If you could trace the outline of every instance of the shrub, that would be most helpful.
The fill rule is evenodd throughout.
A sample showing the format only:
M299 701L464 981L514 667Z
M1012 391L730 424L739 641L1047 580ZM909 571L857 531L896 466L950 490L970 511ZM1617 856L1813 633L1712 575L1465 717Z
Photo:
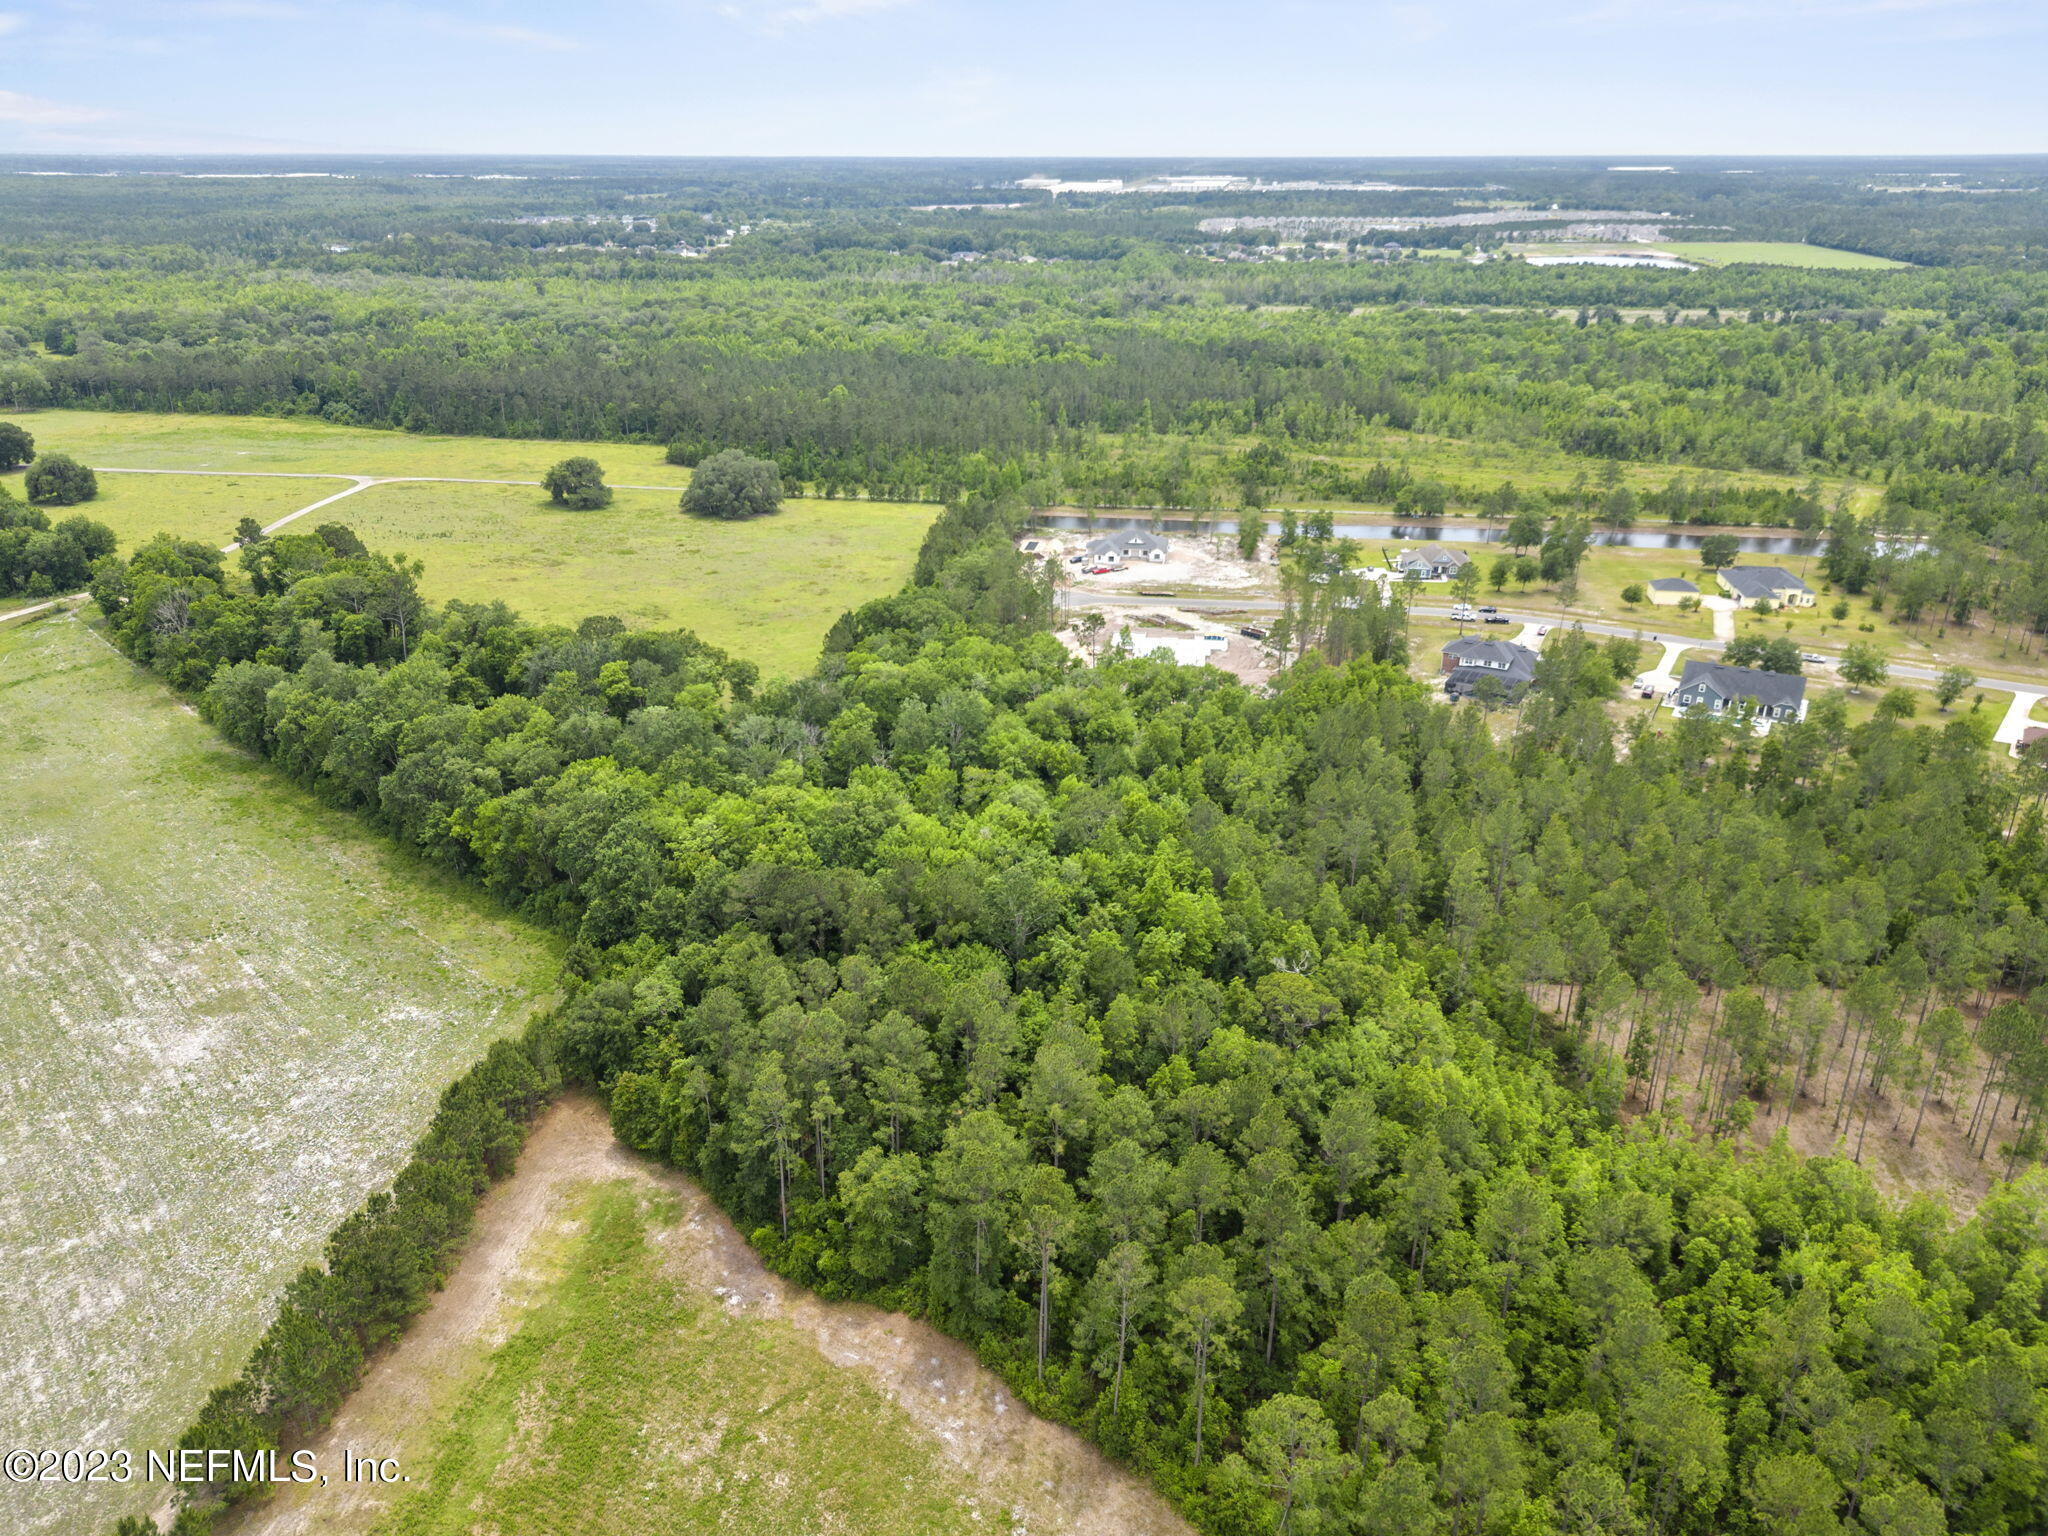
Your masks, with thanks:
M96 478L92 470L65 454L45 454L36 459L28 469L24 483L29 500L56 505L73 505L93 499L97 493Z
M682 510L694 516L736 520L777 512L781 503L783 490L779 468L771 461L755 458L735 450L725 450L705 460L693 473L692 480L681 499Z
M603 470L595 460L584 456L576 456L560 461L548 470L542 482L552 501L579 510L595 510L610 505L613 495L611 489L603 483Z

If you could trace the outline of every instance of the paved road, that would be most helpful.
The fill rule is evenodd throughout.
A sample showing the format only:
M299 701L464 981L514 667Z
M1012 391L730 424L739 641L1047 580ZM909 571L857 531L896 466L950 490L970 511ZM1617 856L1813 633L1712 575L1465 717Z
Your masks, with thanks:
M1526 625L1547 625L1554 629L1576 624L1590 634L1652 640L1662 644L1676 643L1684 649L1719 652L1728 643L1724 640L1686 637L1674 642L1640 624L1630 625L1561 618L1555 614L1520 611L1502 607L1501 615ZM1278 612L1282 606L1277 600L1260 598L1207 598L1175 597L1169 600L1174 606L1193 611L1222 612ZM1170 599L1146 598L1126 592L1065 589L1060 595L1064 607L1157 605ZM1980 684L2043 697L2040 679L2016 680L1980 673ZM1889 670L1895 676L1930 682L1942 675L1940 669L1893 662ZM1418 604L1411 611L1420 617L1452 618L1451 608ZM1821 665L1832 667L1837 663L1831 658ZM1673 658L1668 652L1663 665L1668 665Z

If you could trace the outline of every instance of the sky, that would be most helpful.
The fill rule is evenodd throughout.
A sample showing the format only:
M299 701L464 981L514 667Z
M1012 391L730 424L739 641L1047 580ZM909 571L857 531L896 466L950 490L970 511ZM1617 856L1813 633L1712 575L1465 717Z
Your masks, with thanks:
M0 153L313 153L1076 156L1959 154L2048 152L2048 0L553 0L346 0L0 0Z

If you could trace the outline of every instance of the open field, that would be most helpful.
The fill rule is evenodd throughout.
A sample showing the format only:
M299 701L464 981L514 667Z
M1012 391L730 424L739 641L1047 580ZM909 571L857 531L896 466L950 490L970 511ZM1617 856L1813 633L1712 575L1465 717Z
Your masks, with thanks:
M780 676L803 672L814 662L827 629L845 610L898 589L908 578L933 507L859 501L792 501L771 518L733 524L685 517L667 492L619 491L612 507L596 512L568 511L527 487L398 483L371 487L331 509L375 549L404 552L425 561L424 592L433 599L504 600L530 619L573 622L591 614L613 614L638 627L685 627Z
M1186 1528L1155 1496L1066 1431L1034 1417L960 1345L917 1322L862 1306L825 1303L768 1273L729 1222L690 1181L617 1145L597 1104L574 1097L550 1110L534 1132L514 1177L488 1195L451 1282L400 1343L381 1358L316 1446L324 1461L347 1444L399 1456L408 1485L290 1488L224 1527L220 1536L453 1536L457 1533L824 1533L936 1536L993 1531L1045 1536L1182 1536Z
M210 1388L238 1368L278 1287L315 1254L328 1229L398 1168L442 1089L496 1036L516 1028L552 977L558 946L366 836L352 818L321 808L266 767L227 746L156 680L135 670L80 621L66 616L0 629L0 883L0 1264L9 1304L0 1315L0 1418L17 1446L145 1448L174 1437ZM100 1484L90 1490L8 1487L0 1493L0 1527L12 1532L96 1530L153 1491Z
M1717 265L1746 263L1820 269L1898 269L1909 265L1898 260L1797 242L1659 242L1656 248L1686 259Z
M44 507L53 522L77 514L111 527L125 552L162 531L220 546L231 540L241 517L253 517L266 525L321 497L346 488L346 480L307 480L228 476L108 475L98 476L99 494L89 503L73 507ZM21 496L22 470L0 475L0 483Z
M805 671L840 613L903 585L935 509L923 504L792 499L775 517L739 524L687 519L676 506L690 471L661 462L662 450L647 446L420 436L296 419L47 410L18 416L44 449L66 451L95 466L170 470L537 480L554 461L581 452L599 458L612 480L674 489L623 490L604 512L570 512L531 486L404 483L369 487L308 520L346 522L374 548L425 559L424 590L434 599L503 600L531 619L573 622L594 613L611 613L636 626L685 627L780 676ZM111 525L126 549L163 530L222 545L243 515L269 523L349 486L345 479L226 478L210 474L102 474L100 497L76 511Z
M9 417L34 434L39 451L63 451L90 465L136 468L467 477L538 480L551 464L577 453L596 457L614 481L681 488L689 479L689 470L666 464L659 446L429 435L336 425L318 419L162 413L49 410L11 413Z

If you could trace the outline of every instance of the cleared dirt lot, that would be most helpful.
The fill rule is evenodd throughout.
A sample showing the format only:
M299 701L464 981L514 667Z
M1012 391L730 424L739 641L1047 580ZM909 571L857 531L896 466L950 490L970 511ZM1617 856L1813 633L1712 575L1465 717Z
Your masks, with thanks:
M172 1441L209 1389L237 1370L282 1282L314 1255L331 1226L397 1170L442 1089L497 1035L515 1028L553 972L554 946L382 848L351 819L318 806L264 766L227 746L156 680L138 672L75 617L28 621L0 632L0 1070L0 1419L10 1447L146 1447ZM0 1531L99 1532L146 1493L103 1484L87 1490L0 1485Z
M910 1319L863 1306L826 1303L766 1271L736 1229L692 1182L617 1145L596 1103L573 1097L550 1110L532 1136L515 1175L488 1197L457 1273L427 1313L378 1364L316 1447L324 1464L348 1446L397 1456L414 1482L397 1488L295 1489L223 1529L237 1536L501 1529L511 1509L533 1530L1003 1531L1045 1536L1180 1536L1188 1528L1140 1481L1115 1468L1070 1432L1034 1417L959 1344ZM589 1259L628 1202L644 1227L645 1271L621 1287L614 1271L595 1277L629 1302L606 1310L612 1353L593 1366L571 1301L594 1282ZM711 1504L719 1517L701 1525L688 1512Z

